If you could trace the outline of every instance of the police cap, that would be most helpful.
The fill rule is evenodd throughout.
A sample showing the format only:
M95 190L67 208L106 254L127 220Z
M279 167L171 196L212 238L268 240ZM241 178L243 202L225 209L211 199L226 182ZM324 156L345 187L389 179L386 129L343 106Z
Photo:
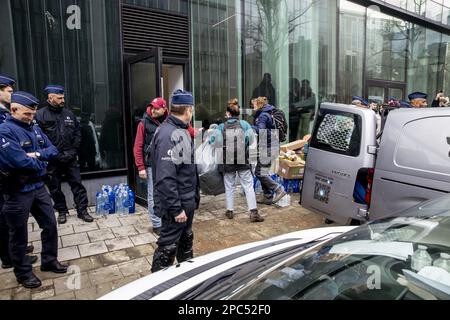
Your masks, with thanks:
M49 85L43 90L48 94L64 94L65 92L65 88L63 86L57 85Z
M13 86L16 82L16 80L12 77L4 74L0 74L0 86Z
M17 91L12 94L11 99L11 103L16 103L31 109L36 109L39 104L39 100L35 97L27 92Z
M192 93L186 91L180 90L178 90L174 92L171 100L171 104L176 105L188 105L193 106L194 104L194 99Z
M413 92L415 93L411 93L408 97L410 101L414 100L415 99L427 99L428 95L424 93L420 92Z

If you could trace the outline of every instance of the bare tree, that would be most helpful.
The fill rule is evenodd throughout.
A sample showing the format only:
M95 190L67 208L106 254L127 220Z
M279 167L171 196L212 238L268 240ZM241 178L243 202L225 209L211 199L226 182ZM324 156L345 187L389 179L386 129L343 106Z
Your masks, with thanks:
M290 12L288 10L287 0L256 0L257 18L253 17L246 22L246 28L245 33L246 39L252 39L253 43L253 48L260 58L263 59L268 67L267 71L271 73L275 73L275 67L280 58L280 50L286 45L288 45L289 37L296 29L312 21L303 21L302 18L312 9L315 4L322 0L311 0L307 6L301 9ZM283 32L280 17L287 17L287 32ZM265 55L261 54L265 49ZM284 13L279 11L284 9Z

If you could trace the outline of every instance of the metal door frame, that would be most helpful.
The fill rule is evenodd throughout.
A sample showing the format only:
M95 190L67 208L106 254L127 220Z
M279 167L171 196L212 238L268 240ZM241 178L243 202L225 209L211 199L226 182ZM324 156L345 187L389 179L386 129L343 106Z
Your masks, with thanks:
M406 87L407 87L405 82L390 81L382 80L371 79L367 79L365 82L364 95L366 99L368 98L369 88L370 87L377 87L384 88L385 95L386 99L389 99L389 89L399 89L403 91L403 96L401 97L396 97L399 99L405 99L407 93L406 92ZM386 102L388 101L382 101L384 102L382 103Z
M154 47L147 51L133 56L124 57L124 76L125 82L124 86L125 90L125 110L124 115L125 127L127 163L128 171L127 175L129 184L132 189L136 191L136 184L137 174L134 163L133 144L133 140L135 133L133 130L131 112L132 105L131 86L131 67L132 65L148 59L154 58L155 62L155 75L154 73L157 95L161 96L161 86L162 66L163 62L162 55L162 49L159 47ZM143 205L148 201L145 199L136 195L136 202Z

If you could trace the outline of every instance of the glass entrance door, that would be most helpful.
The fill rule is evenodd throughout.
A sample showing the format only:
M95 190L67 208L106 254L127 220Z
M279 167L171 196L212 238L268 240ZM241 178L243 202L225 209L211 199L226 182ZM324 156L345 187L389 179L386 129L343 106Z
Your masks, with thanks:
M154 48L144 53L134 56L126 60L126 74L127 102L127 113L126 117L127 125L127 141L128 145L127 149L128 169L128 180L131 187L135 191L137 200L141 205L147 202L147 181L139 178L138 171L134 161L133 149L138 125L142 118L150 102L156 97L161 96L162 86L162 56L160 48Z
M366 82L365 95L368 99L372 99L381 101L383 103L387 103L390 98L395 98L398 100L404 99L406 91L406 84L401 82L397 82L374 80L367 80Z

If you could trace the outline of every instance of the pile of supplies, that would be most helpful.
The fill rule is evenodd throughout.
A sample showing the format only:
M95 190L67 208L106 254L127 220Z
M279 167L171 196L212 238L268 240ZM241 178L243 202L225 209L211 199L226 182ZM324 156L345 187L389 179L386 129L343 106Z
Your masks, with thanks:
M127 184L120 184L113 187L106 185L102 186L101 191L96 194L96 216L106 216L112 214L117 214L120 216L125 216L135 213L135 193L131 190Z

